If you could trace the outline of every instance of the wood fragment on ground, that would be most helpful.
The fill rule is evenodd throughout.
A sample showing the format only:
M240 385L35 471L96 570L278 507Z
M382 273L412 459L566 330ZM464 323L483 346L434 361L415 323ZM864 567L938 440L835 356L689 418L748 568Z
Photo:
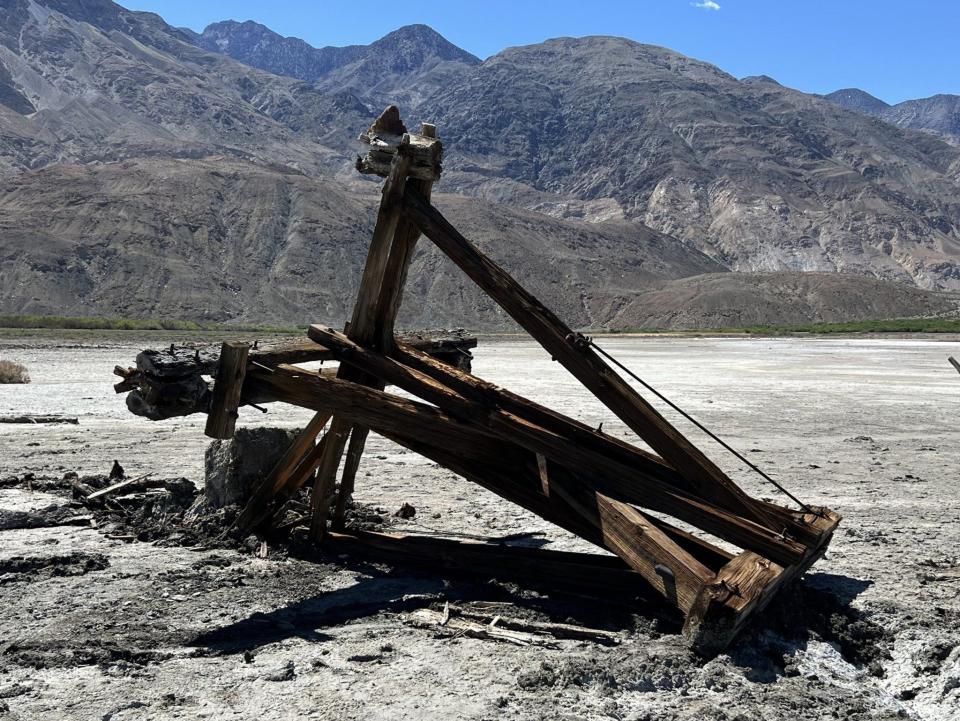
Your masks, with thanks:
M5 416L0 416L0 423L17 424L72 424L76 425L79 423L78 418L53 415L41 415L25 414L27 415Z
M621 635L615 632L569 624L528 620L457 607L447 603L442 611L420 609L407 615L405 620L412 625L437 631L450 636L467 636L502 641L522 646L533 645L556 647L555 640L586 640L613 646L621 642Z
M123 480L87 495L86 500L93 501L109 495L112 495L123 490L129 490L137 484L149 477L150 473L137 477Z

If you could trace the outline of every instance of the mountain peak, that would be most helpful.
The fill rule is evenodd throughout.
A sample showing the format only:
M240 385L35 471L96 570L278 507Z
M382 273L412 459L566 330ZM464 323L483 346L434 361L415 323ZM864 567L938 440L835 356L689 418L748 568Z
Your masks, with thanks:
M846 88L835 91L824 96L828 100L847 109L872 115L879 115L885 110L891 107L888 103L858 88Z
M740 79L741 82L749 84L760 83L777 85L782 87L782 84L777 81L773 78L767 75L762 74L760 75L746 76Z
M429 58L436 58L440 60L452 60L470 65L479 65L481 59L452 43L428 25L416 24L418 25L405 25L385 35L368 46L372 53L392 54L397 64L410 67L421 64Z
M451 61L470 66L481 63L479 59L451 43L429 26L422 24L402 26L369 45L329 46L318 48L299 38L282 36L265 26L253 21L226 20L208 25L199 37L198 44L205 49L227 55L248 65L277 74L293 77L309 82L317 82L341 68L362 61L389 68L393 72L409 72L436 61Z

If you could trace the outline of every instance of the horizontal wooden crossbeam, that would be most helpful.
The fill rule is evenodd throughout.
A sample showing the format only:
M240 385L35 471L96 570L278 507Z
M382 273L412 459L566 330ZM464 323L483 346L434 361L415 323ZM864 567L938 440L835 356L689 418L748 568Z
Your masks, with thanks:
M651 510L673 516L744 548L754 550L788 565L797 562L804 554L805 546L744 518L740 517L647 476L637 469L624 466L598 454L576 448L564 438L501 411L495 411L485 416L483 423L468 419L469 407L435 386L431 392L434 399L457 406L457 416L434 407L414 402L390 394L282 365L274 374L255 369L248 374L249 382L257 393L269 393L287 402L318 410L332 410L380 433L414 428L425 434L469 445L480 434L521 445L534 453L541 452L562 464L578 468L585 465L593 471L590 480L600 492L627 503L640 503ZM403 379L406 391L417 386L407 382L412 374Z

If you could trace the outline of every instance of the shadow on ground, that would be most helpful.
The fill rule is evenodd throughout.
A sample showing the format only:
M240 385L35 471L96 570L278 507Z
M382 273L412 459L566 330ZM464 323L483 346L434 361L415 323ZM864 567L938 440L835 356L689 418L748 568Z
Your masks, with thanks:
M387 613L400 614L431 606L442 607L444 602L462 605L495 603L509 607L508 615L518 618L569 623L606 630L633 632L641 629L656 633L679 633L682 622L676 611L660 601L604 595L602 604L596 598L546 591L537 591L509 583L446 572L440 575L401 566L392 567L364 562L348 562L342 567L363 576L354 585L297 601L267 613L255 613L244 620L198 635L189 645L217 654L251 653L260 647L293 637L314 641L324 641L332 638L320 630Z

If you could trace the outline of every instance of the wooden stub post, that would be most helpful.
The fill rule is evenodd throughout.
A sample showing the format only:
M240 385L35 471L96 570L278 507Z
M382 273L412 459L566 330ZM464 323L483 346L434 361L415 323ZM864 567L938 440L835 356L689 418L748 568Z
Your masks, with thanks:
M228 439L233 437L237 418L250 344L234 341L222 343L218 369L215 379L210 408L204 433L210 437L218 439Z

